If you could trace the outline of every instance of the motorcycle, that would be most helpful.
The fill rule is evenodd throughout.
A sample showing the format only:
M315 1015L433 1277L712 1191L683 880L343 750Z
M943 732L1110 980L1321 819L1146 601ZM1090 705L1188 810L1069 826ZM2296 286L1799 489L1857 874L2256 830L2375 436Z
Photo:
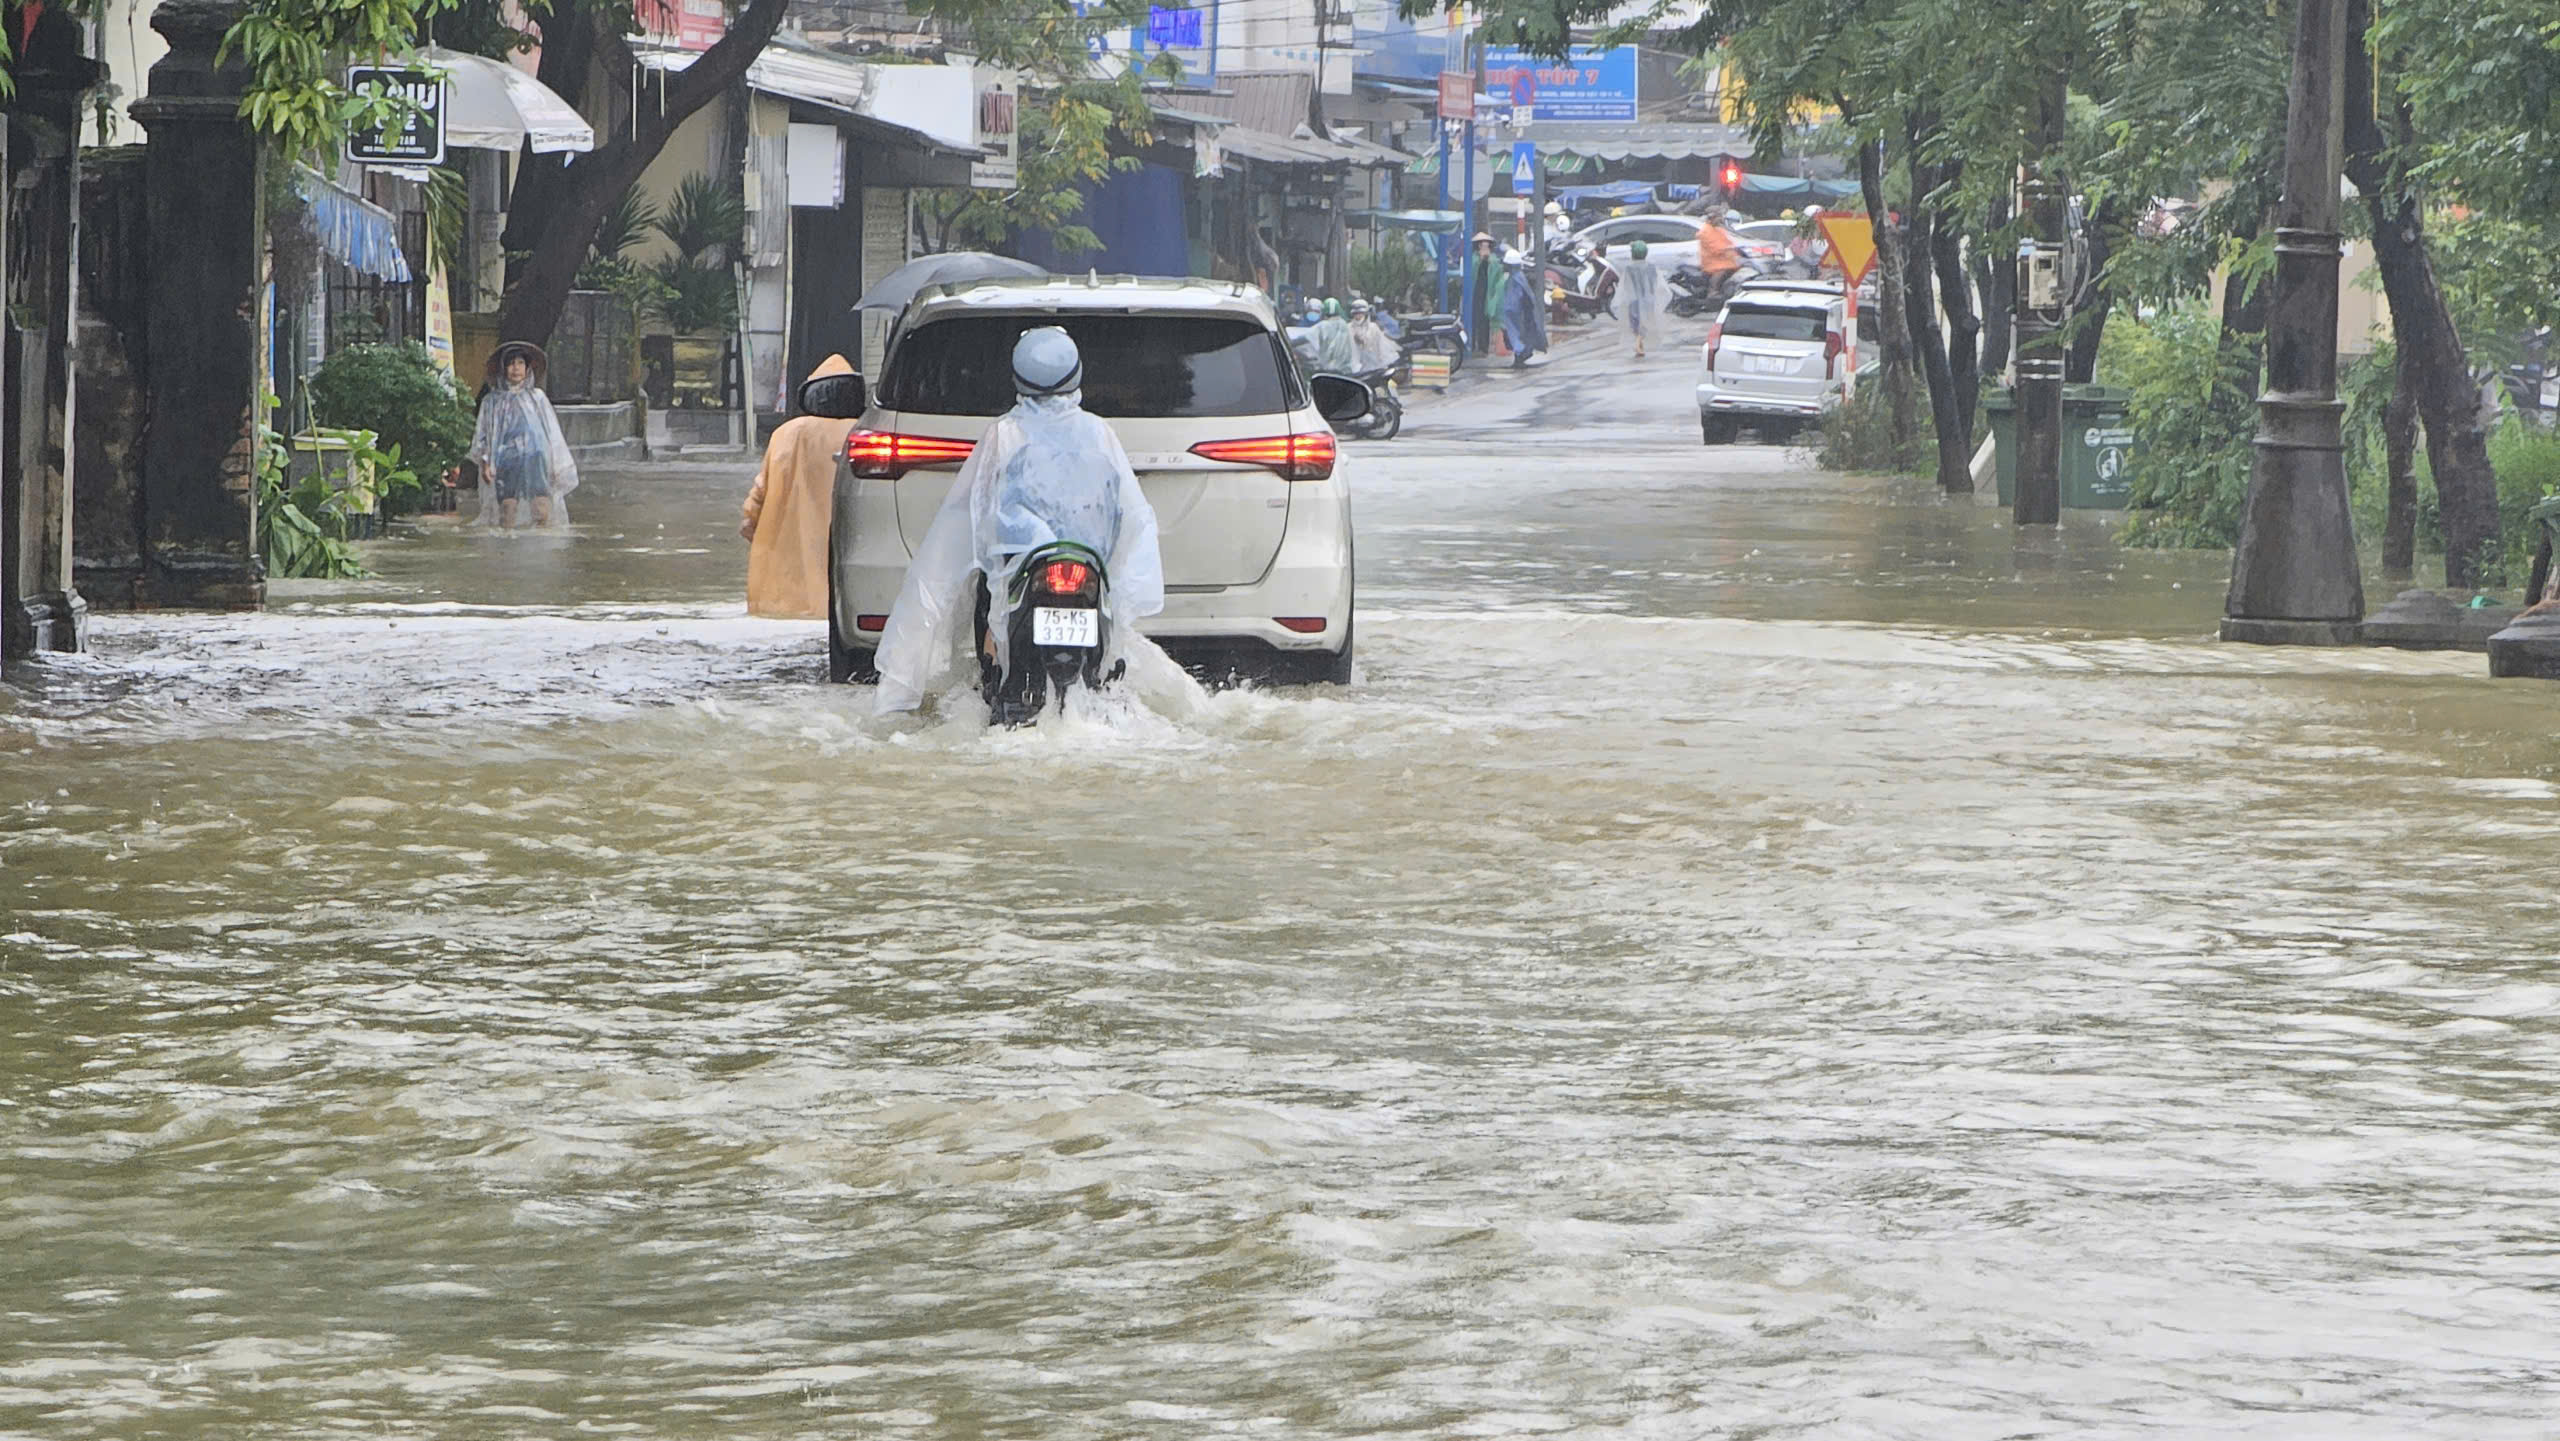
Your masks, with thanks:
M1399 316L1406 354L1437 352L1450 356L1449 371L1453 375L1462 369L1469 355L1468 336L1458 316L1447 314Z
M1673 293L1666 307L1673 316L1686 317L1717 314L1742 284L1761 275L1757 268L1747 263L1717 280L1693 265L1679 265L1667 277Z
M1080 680L1090 689L1119 678L1126 662L1116 662L1106 675L1101 666L1110 638L1110 625L1103 609L1109 583L1102 557L1085 546L1059 540L1034 549L1011 571L1002 615L991 615L991 593L983 580L979 588L977 626L981 692L989 708L991 724L1014 728L1034 722L1053 697L1062 703L1066 687ZM987 641L993 623L1004 625L1006 664L1000 671Z
M1552 252L1546 274L1550 299L1550 322L1590 318L1602 314L1615 315L1614 299L1618 283L1618 273L1590 246L1565 246Z
M1370 388L1372 400L1371 410L1359 420L1334 423L1336 433L1347 438L1392 440L1400 431L1404 407L1395 389L1395 381L1409 376L1409 361L1400 359L1396 364L1359 373L1355 377Z

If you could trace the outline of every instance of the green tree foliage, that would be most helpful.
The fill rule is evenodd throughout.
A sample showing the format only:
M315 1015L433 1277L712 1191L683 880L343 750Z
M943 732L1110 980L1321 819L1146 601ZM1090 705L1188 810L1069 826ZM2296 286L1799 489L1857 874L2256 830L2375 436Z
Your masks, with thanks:
M730 264L742 245L748 217L742 197L723 180L696 174L683 181L664 209L647 222L669 243L673 253L649 268L657 287L651 299L656 312L677 332L724 334L737 326L738 296ZM619 205L606 213L608 222L620 222Z
M1045 234L1057 248L1068 252L1099 248L1099 237L1079 222L1088 189L1116 171L1134 170L1142 163L1126 151L1153 141L1153 115L1143 88L1147 72L1133 67L1109 75L1096 71L1091 45L1099 34L1146 20L1147 5L1136 0L1111 0L1081 8L1065 0L922 0L916 7L952 32L955 45L987 64L1019 71L1023 78L1023 102L1018 113L1016 184L1008 189L946 189L928 193L919 204L936 249L996 247L1022 232Z
M223 40L221 55L237 55L248 66L250 81L240 109L244 120L286 154L297 157L333 153L353 127L394 123L406 112L405 101L359 96L340 83L347 57L406 55L433 17L452 7L456 0L253 0Z

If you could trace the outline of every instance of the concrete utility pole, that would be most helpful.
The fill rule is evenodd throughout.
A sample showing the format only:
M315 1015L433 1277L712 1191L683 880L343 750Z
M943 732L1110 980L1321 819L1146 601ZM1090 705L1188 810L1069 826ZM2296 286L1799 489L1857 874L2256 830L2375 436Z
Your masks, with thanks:
M2016 373L2015 436L2019 447L2013 502L2013 525L2055 525L2059 520L2063 429L2062 398L2066 360L2062 334L2068 318L2061 263L2067 228L2067 195L2054 173L2065 138L2066 85L2059 76L2038 97L2037 158L2021 186L2020 211L2028 219L2033 239L2021 245L2015 291Z
M2267 388L2262 396L2250 486L2221 632L2223 639L2266 644L2354 644L2364 608L2342 457L2342 404L2336 397L2340 238L2338 228L2347 0L2299 0L2273 288L2266 324Z

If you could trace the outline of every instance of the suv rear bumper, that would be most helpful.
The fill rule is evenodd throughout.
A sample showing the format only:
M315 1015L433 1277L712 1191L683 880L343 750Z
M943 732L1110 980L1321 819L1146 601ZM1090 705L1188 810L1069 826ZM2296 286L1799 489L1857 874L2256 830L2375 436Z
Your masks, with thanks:
M1695 389L1700 415L1747 416L1759 415L1792 418L1818 418L1839 403L1839 392L1828 388L1817 398L1782 397L1738 391L1702 382Z

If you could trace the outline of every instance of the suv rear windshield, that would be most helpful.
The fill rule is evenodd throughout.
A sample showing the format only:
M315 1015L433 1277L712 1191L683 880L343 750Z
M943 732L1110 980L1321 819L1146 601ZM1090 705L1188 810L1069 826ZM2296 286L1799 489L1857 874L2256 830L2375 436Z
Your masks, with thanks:
M1818 309L1735 304L1727 309L1722 319L1724 338L1760 338L1821 343L1825 337L1827 311Z
M1251 319L1216 315L972 315L934 320L901 336L886 366L881 386L882 403L893 410L994 417L1016 401L1010 363L1013 345L1025 329L1054 324L1068 330L1084 361L1083 406L1102 418L1173 418L1281 414L1304 404L1302 390L1276 336Z

